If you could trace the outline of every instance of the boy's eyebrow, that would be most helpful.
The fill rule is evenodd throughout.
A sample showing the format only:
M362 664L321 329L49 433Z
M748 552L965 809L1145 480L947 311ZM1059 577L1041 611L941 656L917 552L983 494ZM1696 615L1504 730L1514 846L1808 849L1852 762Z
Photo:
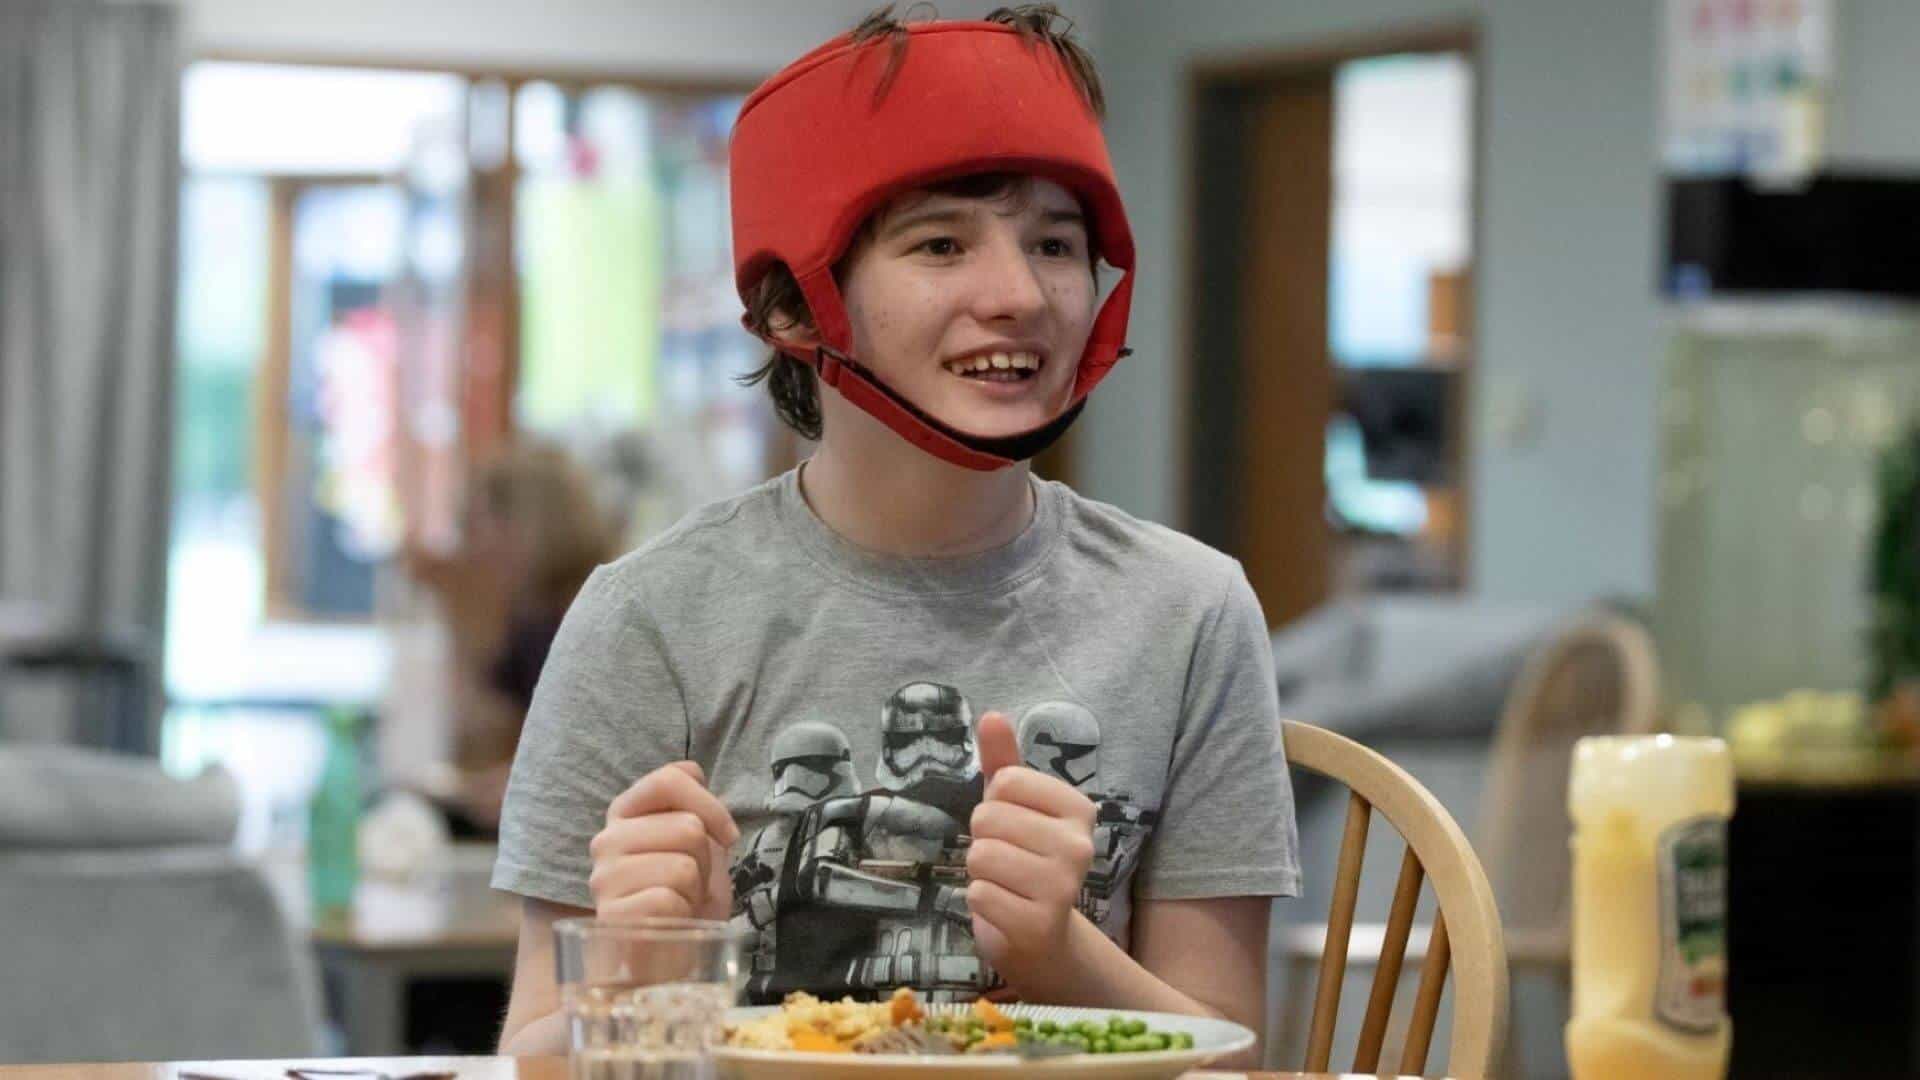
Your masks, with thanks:
M952 206L942 207L936 206L902 212L888 223L882 232L882 236L892 236L919 225L934 223L956 224L964 221L972 215L967 208Z
M922 209L906 211L898 215L883 228L881 236L889 238L917 226L929 224L956 224L964 222L973 216L974 210L963 206L935 206ZM1085 216L1078 208L1046 210L1041 216L1046 225L1069 224L1085 227Z

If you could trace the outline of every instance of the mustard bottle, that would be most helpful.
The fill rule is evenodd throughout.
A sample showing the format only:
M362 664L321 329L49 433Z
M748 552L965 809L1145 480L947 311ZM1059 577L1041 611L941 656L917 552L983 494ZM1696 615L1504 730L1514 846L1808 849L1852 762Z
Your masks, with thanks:
M1569 785L1573 864L1572 1015L1564 1037L1574 1080L1718 1078L1726 1073L1733 1032L1725 1011L1726 945L1726 824L1733 811L1733 773L1727 745L1718 738L1659 736L1587 737L1576 743Z

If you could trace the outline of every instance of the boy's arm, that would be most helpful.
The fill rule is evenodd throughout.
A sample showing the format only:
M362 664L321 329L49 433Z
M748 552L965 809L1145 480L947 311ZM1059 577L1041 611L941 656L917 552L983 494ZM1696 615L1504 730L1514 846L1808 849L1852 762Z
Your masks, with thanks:
M566 1054L568 1050L567 1032L556 983L552 926L559 918L593 915L591 911L529 898L523 902L513 980L499 1047L502 1056L541 1056Z
M1197 633L1159 820L1135 879L1130 955L1082 917L1075 924L1070 962L1058 966L1059 986L1049 989L1050 999L1097 1006L1220 1016L1243 1024L1260 1036L1264 1030L1269 897L1297 894L1299 887L1291 787L1282 747L1270 641L1258 599L1236 565ZM1259 1067L1259 1042L1232 1067Z
M1134 953L1130 955L1082 915L1075 913L1066 955L1045 966L1044 986L1031 975L1021 989L1026 1000L1070 1003L1088 1007L1212 1016L1240 1023L1256 1033L1256 1044L1243 1055L1222 1061L1217 1068L1258 1068L1261 1062L1264 1026L1269 899L1265 897L1234 897L1196 900L1140 900L1133 916Z
M1257 1042L1244 1054L1223 1064L1230 1068L1259 1068L1262 1063L1266 1020L1267 952L1271 900L1267 897L1251 896L1184 900L1142 900L1137 903L1133 923L1134 953L1144 970L1214 1014L1253 1030Z
M968 897L978 948L1022 997L1030 1001L1231 1018L1258 1032L1263 1018L1268 904L1262 897L1143 900L1135 911L1133 956L1119 946L1076 908L1091 855L1094 808L1084 795L1058 780L1019 766L1015 734L1006 715L991 711L982 717L977 733L981 764L988 777L985 796L972 818ZM1258 1064L1260 1053L1258 1041L1236 1064Z

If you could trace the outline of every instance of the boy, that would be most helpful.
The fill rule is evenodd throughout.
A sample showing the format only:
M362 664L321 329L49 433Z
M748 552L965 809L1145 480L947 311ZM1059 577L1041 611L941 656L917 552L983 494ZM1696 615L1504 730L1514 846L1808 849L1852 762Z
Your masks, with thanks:
M495 885L528 898L503 1051L521 1054L565 1049L552 975L550 923L563 916L730 918L749 935L749 997L773 1003L792 990L876 998L905 985L936 1001L999 994L1035 1001L1217 1015L1261 1028L1269 897L1298 894L1293 816L1264 617L1237 563L1191 540L1033 478L1026 461L1060 435L1122 350L1134 256L1098 123L1100 96L1091 62L1044 7L997 11L984 22L896 23L884 12L776 74L745 103L731 146L735 260L748 326L777 350L762 371L781 417L820 444L804 466L739 498L698 511L657 541L595 574L568 616L537 693L509 790ZM1096 272L1102 258L1123 274L1102 302Z

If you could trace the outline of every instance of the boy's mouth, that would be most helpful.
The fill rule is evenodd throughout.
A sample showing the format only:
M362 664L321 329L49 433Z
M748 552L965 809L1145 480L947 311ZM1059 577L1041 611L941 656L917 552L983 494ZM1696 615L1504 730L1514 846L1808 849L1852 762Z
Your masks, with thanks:
M1045 363L1044 355L1029 351L996 352L982 353L947 361L942 365L948 372L962 378L988 382L1021 382L1035 378Z

